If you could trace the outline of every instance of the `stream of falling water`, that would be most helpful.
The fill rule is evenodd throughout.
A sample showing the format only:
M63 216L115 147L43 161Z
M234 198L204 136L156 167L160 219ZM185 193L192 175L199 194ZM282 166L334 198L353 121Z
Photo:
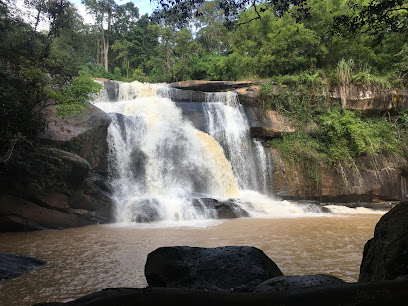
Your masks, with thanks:
M271 188L268 184L271 180L270 157L266 154L261 141L251 139L249 132L249 124L235 93L206 93L206 101L202 106L204 121L204 131L197 130L190 121L183 118L182 111L170 97L173 89L165 85L140 83L139 82L127 83L117 82L118 86L116 101L111 101L106 93L101 95L93 104L110 114L112 121L108 131L110 182L114 191L113 197L117 210L117 221L126 223L163 222L193 222L218 218L215 206L207 205L219 201L232 206L238 216L287 217L300 216L321 213L321 207L275 200L270 193ZM181 96L184 91L178 90L177 97Z
M233 92L227 92L225 93L209 93L206 97L206 102L203 106L204 113L209 134L223 147L227 158L230 162L240 190L251 190L260 192L265 195L268 194L267 187L267 175L269 168L265 151L260 141L250 139L249 125L244 112L242 105L239 104L237 94Z

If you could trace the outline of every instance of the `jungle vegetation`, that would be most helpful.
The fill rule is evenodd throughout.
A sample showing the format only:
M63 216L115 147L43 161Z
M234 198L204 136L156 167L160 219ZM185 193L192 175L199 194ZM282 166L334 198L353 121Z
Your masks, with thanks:
M85 24L72 2L63 0L25 0L24 4L32 13L33 17L29 23L19 11L15 0L0 0L0 7L0 128L0 160L3 168L17 160L21 162L27 160L24 154L35 149L36 135L45 129L47 124L40 111L48 105L56 105L60 116L79 114L85 110L84 105L89 96L100 89L92 78L105 78L125 81L156 82L173 82L191 79L212 80L265 80L262 90L264 97L269 95L267 106L284 112L303 126L312 121L317 122L321 130L297 135L286 136L274 142L285 142L288 148L306 142L303 148L314 147L314 157L322 155L331 162L369 152L402 151L389 140L407 126L407 111L399 110L393 122L388 117L375 122L354 112L342 110L340 105L327 108L323 107L325 99L321 89L328 86L353 84L381 86L385 88L406 88L408 76L408 5L403 0L237 0L233 1L221 0L210 1L156 0L157 8L151 16L141 15L133 2L125 3L113 0L82 0L89 13L95 18L93 24ZM269 87L273 82L293 89L274 97ZM339 155L334 152L339 148L344 148L344 141L348 142L349 152ZM391 147L385 146L374 137L379 132ZM38 26L46 21L46 31Z

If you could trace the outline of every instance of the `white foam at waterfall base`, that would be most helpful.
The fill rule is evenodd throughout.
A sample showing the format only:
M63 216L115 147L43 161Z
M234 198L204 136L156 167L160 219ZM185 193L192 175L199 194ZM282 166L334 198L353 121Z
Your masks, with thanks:
M363 207L359 207L353 208L345 206L339 205L326 205L325 207L329 209L332 213L339 214L384 214L388 211L382 210L375 210Z
M304 217L306 216L310 217L315 216L324 216L321 209L317 205L312 209L307 209L307 206L301 204L297 204L293 202L284 200L277 200L255 191L248 190L244 190L239 192L239 199L244 203L248 203L246 208L250 213L251 217L274 218Z

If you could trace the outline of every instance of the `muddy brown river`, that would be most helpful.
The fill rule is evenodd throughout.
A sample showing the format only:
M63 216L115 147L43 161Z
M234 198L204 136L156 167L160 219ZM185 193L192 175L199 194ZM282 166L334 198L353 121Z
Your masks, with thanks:
M32 271L21 277L6 281L0 282L0 305L31 305L35 303L51 301L68 301L108 287L143 287L147 285L143 272L147 254L161 246L182 245L206 247L213 247L231 245L247 245L262 249L279 267L285 275L325 273L339 277L346 281L357 281L364 244L372 237L375 225L383 214L377 213L364 213L360 214L332 214L324 216L272 219L247 218L188 225L169 225L157 226L139 225L135 226L99 225L63 230L50 230L26 233L0 233L0 252L31 256L46 260L50 263L42 268Z

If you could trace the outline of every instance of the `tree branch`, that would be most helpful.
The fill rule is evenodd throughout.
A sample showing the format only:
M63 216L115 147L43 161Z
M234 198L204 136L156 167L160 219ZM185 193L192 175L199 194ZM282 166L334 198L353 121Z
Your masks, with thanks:
M261 19L261 16L257 9L256 0L254 0L252 4L257 15L257 16L247 21L239 23L234 26L234 30L236 30L239 26L250 23L251 22L255 20Z

